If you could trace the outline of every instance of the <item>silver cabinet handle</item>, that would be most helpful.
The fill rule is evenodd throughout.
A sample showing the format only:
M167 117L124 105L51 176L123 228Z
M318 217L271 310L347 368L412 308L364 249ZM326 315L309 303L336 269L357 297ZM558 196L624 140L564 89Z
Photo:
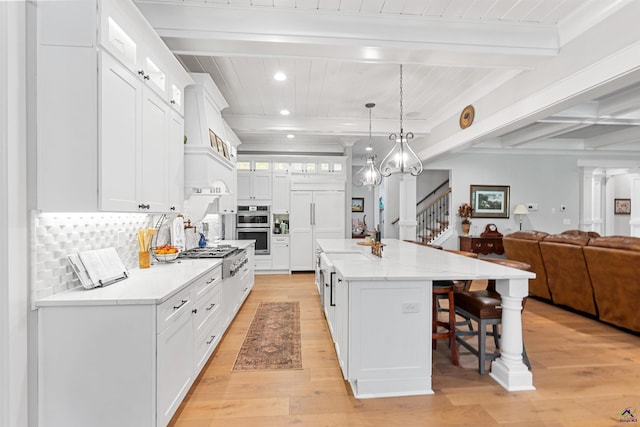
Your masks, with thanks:
M205 343L208 345L210 345L214 340L216 336L214 335L213 337L212 335L210 340Z
M213 303L207 308L205 309L208 311L210 311L215 305L215 303Z

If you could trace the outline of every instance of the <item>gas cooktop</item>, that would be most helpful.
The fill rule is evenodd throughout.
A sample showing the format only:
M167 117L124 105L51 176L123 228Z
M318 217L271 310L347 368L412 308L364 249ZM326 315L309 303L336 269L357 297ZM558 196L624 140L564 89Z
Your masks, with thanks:
M179 258L224 258L232 254L238 250L238 248L230 245L221 245L219 246L213 247L193 248L180 253Z

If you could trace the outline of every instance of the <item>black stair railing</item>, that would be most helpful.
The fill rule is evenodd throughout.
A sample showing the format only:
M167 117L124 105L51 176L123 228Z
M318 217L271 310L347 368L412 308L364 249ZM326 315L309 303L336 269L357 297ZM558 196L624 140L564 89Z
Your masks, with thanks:
M442 194L426 207L418 212L416 215L417 228L416 226L416 241L427 243L431 242L444 232L449 226L450 197L451 193L450 187L446 192Z

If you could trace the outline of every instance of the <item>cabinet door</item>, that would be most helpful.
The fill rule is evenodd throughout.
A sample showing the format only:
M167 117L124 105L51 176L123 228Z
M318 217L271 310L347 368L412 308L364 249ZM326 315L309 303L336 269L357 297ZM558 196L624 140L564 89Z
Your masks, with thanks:
M252 178L253 194L253 198L257 200L271 200L272 182L272 177L270 173L260 172L254 172Z
M293 271L299 270L313 270L313 247L312 208L312 192L306 191L292 191L291 196L290 230L291 268Z
M290 195L290 180L288 174L280 175L274 174L272 178L272 209L273 213L288 213L290 209L289 197Z
M133 75L130 71L109 55L103 52L100 57L101 61L100 74L100 106L99 177L100 209L106 211L138 211L137 188L137 164L141 154L138 149L138 145L141 117L141 100L142 84L137 76Z
M157 417L159 426L166 426L181 403L194 379L194 333L191 318L191 310L185 312L174 322L162 332L158 334L157 349Z
M342 370L344 379L348 379L348 364L349 314L349 288L341 275L337 274L333 277L334 293L335 297L334 302L334 327L333 329L335 334L334 339L337 357Z
M179 212L183 210L184 188L184 122L181 116L175 112L171 112L170 128L167 155L168 201L168 210L172 212Z
M167 191L167 150L169 137L167 128L169 113L169 108L157 94L145 86L143 91L141 155L140 169L141 173L140 178L140 202L149 206L148 210L155 212L168 210L167 202L168 198Z
M320 191L314 193L314 203L315 211L314 218L315 238L341 238L345 237L345 194L341 191Z
M275 270L288 270L290 265L289 258L289 238L282 238L282 241L275 241L279 238L274 238L272 244L272 268Z
M251 199L252 195L251 186L251 172L245 171L237 171L237 191L239 200L247 200Z

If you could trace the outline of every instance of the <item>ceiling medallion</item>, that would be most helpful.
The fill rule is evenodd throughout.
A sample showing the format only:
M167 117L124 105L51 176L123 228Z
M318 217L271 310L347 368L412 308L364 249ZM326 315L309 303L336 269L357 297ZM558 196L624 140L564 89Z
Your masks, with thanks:
M475 114L475 110L473 106L471 105L467 105L462 111L461 116L460 114L459 124L461 129L465 129L469 127L473 122Z

